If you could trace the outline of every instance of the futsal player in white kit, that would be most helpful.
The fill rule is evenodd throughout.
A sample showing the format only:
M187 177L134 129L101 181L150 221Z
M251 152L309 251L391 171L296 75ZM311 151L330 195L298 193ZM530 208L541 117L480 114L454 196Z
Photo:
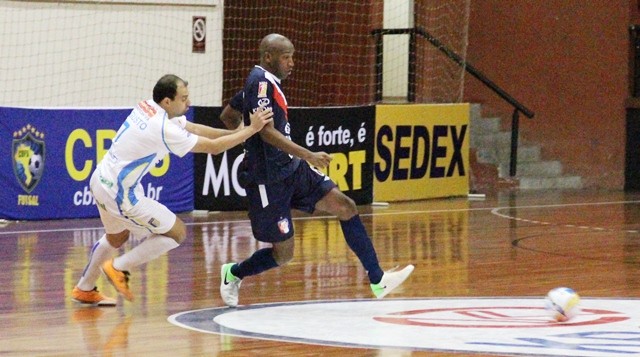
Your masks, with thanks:
M92 247L90 258L79 281L72 291L72 299L79 303L98 306L114 306L117 300L100 294L95 285L102 269L110 282L125 299L133 302L134 298L128 286L129 270L147 262L177 247L186 237L186 228L184 222L162 204L145 196L140 181L156 163L170 153L182 157L189 152L218 154L243 142L252 135L260 131L264 125L272 121L272 112L268 109L251 114L251 124L239 130L223 130L189 122L184 115L190 106L188 83L175 75L168 74L159 79L153 90L153 99L138 103L119 129L110 148L93 173L89 183L106 233ZM143 242L121 256L113 258L117 251L129 238L130 232L147 236Z

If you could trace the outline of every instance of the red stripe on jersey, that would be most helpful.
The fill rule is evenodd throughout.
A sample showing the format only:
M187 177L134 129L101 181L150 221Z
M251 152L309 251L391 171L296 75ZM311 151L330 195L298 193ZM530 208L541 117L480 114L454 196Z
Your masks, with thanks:
M274 99L283 110L284 111L286 120L288 121L288 109L286 100L284 96L280 90L276 85L272 83L274 87L274 95L273 93Z
M146 115L150 118L154 116L157 112L156 109L149 105L146 101L143 101L138 104L138 105L142 111L144 111Z

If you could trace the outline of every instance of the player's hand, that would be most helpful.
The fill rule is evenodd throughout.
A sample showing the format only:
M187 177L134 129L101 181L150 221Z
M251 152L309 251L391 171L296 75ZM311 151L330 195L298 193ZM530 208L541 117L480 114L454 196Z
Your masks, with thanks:
M270 107L266 108L262 107L258 107L254 112L250 114L251 127L257 132L261 130L266 124L270 123L273 119L273 109Z
M311 165L321 169L323 169L327 167L332 159L330 155L325 152L313 152L308 159L306 157L306 161L310 163Z

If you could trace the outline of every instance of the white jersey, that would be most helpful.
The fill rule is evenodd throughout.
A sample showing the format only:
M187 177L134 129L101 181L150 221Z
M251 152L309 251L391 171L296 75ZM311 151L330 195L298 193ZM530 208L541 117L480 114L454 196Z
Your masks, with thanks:
M182 157L194 147L198 139L196 135L190 133L184 129L187 121L185 116L168 119L167 112L152 100L139 102L119 129L108 152L97 167L95 172L102 186L116 202L121 211L125 211L134 206L143 194L143 190L140 181L159 160L163 159L169 152Z

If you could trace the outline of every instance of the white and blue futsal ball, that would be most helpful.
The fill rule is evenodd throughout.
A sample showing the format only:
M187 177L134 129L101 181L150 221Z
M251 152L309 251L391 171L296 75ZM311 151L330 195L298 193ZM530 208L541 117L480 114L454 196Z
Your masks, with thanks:
M553 319L559 322L564 322L575 316L578 312L578 305L580 301L580 297L573 289L566 287L559 287L551 290L548 293L545 300L545 307L550 313Z
M38 179L42 176L43 168L42 156L39 154L33 154L29 159L28 167L31 174L34 179Z

